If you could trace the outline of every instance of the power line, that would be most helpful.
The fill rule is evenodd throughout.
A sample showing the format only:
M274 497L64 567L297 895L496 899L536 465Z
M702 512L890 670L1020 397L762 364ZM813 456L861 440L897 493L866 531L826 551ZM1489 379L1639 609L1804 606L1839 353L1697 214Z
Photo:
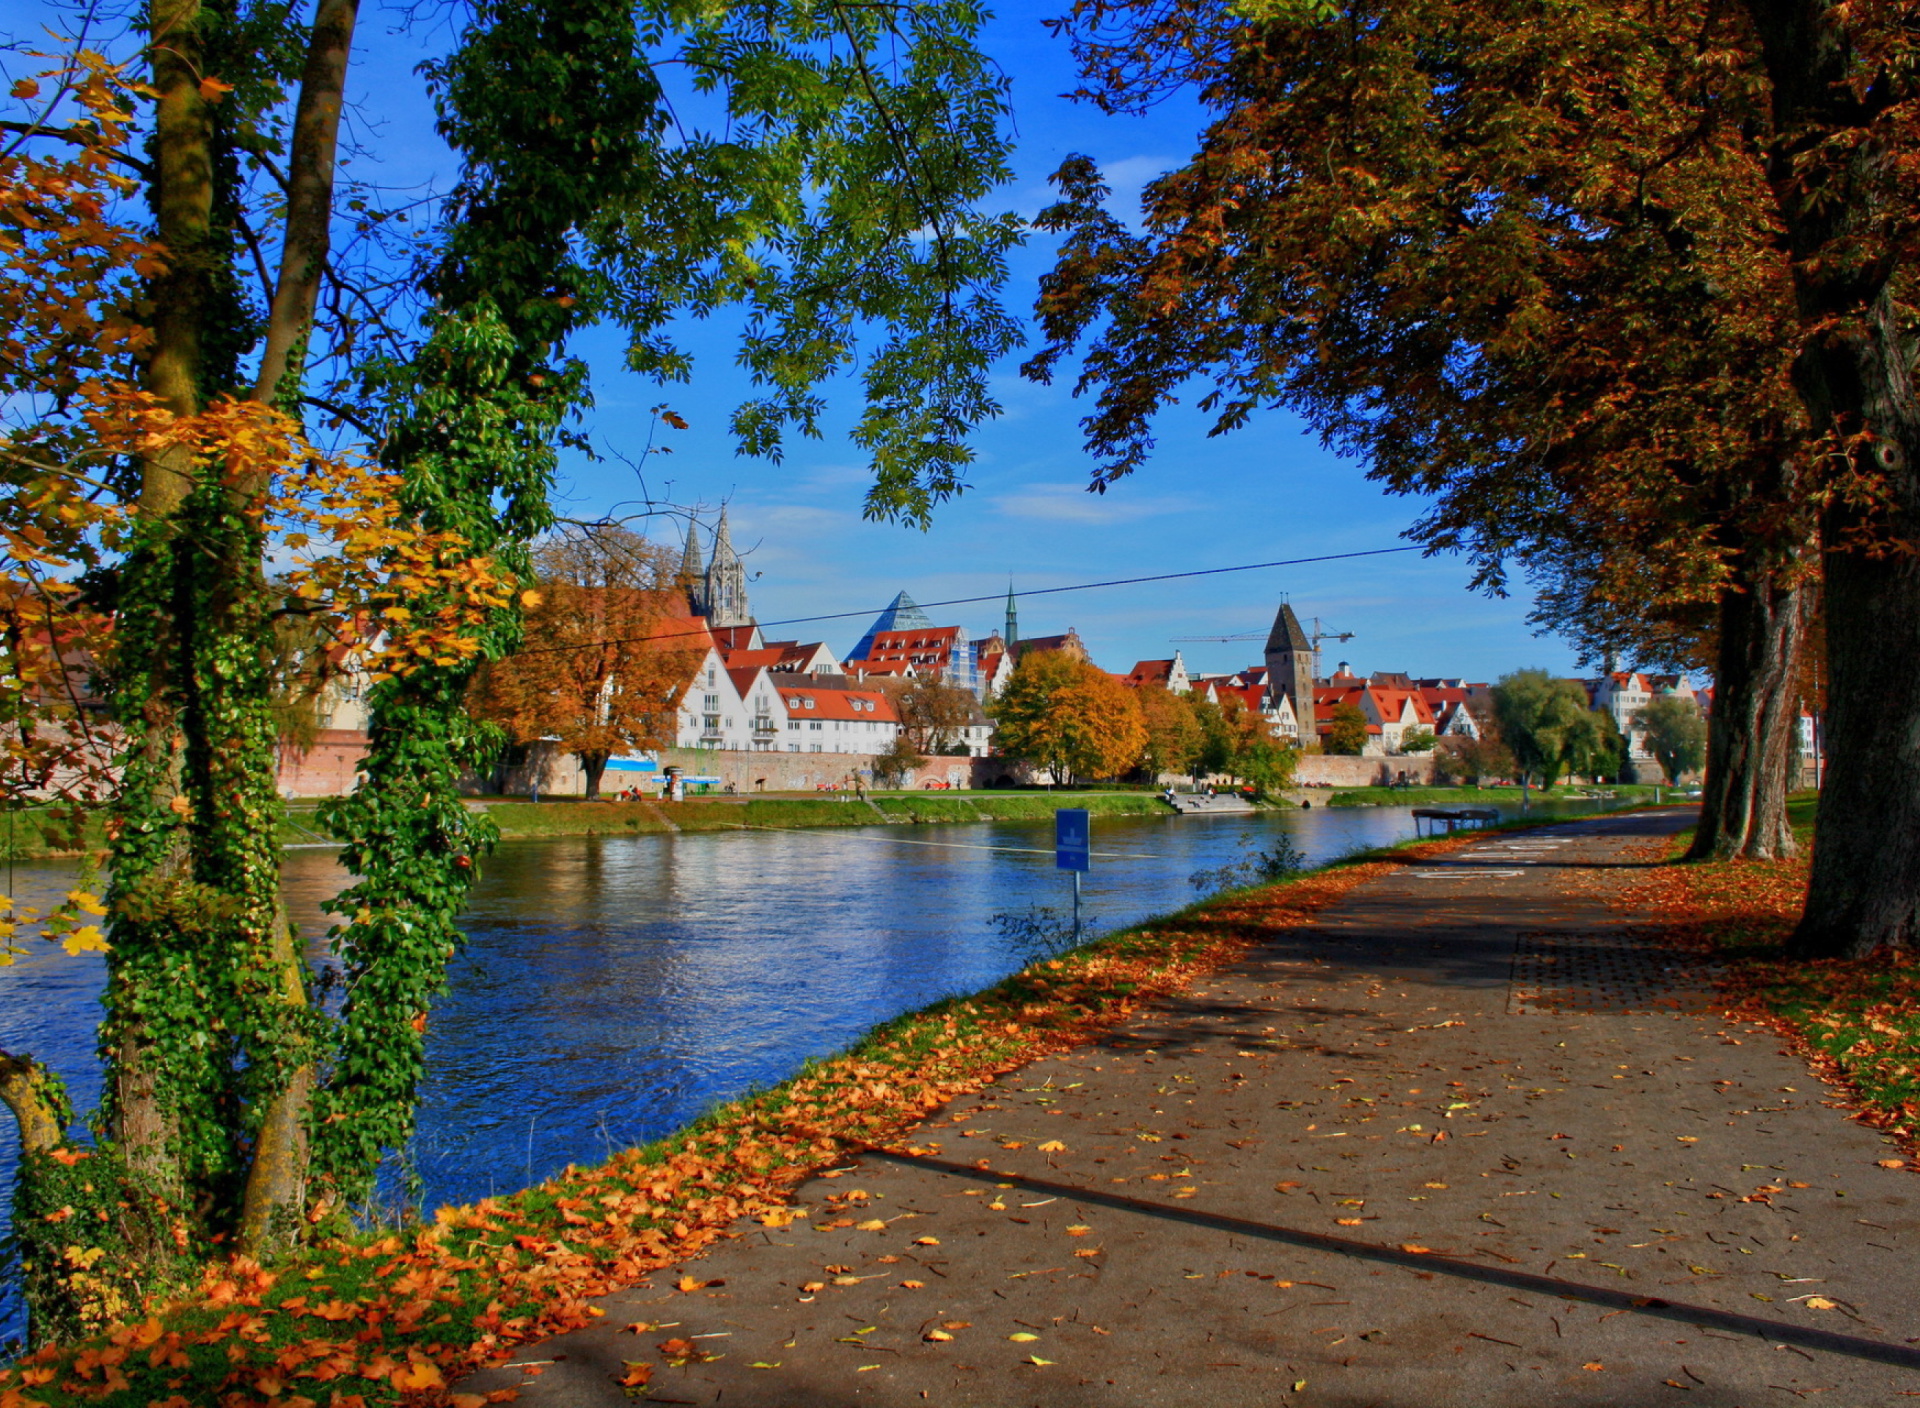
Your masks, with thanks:
M1412 545L1290 559L1090 582L1018 592L1017 597L1030 597L1209 576L1419 551L1420 547ZM644 643L688 638L688 631L662 634L617 638L561 646L533 647L516 653L524 655L576 650L584 646ZM868 619L878 615L884 608L815 615L752 623L759 629L851 619ZM1003 594L993 594L920 603L921 610L1002 601Z

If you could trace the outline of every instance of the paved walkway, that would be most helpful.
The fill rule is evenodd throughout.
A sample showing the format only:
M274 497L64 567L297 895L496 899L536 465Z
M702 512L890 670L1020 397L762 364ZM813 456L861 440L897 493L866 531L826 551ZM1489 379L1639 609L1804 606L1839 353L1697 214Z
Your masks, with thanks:
M937 1114L917 1136L934 1158L871 1157L799 1190L809 1219L746 1235L607 1302L599 1327L520 1350L516 1364L468 1379L465 1390L516 1385L526 1405L622 1405L624 1360L659 1363L647 1401L737 1405L1445 1405L1886 1405L1920 1397L1920 1233L1911 1174L1878 1166L1895 1151L1825 1100L1824 1088L1772 1038L1705 1012L1696 975L1624 935L1600 895L1685 815L1666 811L1505 835L1362 887L1314 926L1277 933L1272 946L1083 1048L1035 1063Z

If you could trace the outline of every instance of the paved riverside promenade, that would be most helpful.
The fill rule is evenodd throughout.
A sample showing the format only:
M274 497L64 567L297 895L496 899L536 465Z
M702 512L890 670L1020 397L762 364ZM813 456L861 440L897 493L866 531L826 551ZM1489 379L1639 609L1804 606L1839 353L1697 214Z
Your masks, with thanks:
M1711 1015L1698 972L1636 938L1604 900L1688 814L1669 810L1500 835L1365 885L1320 918L1087 1045L1034 1063L935 1114L914 1136L931 1157L865 1156L799 1189L808 1218L777 1229L747 1224L738 1239L607 1300L597 1327L520 1349L511 1365L468 1378L463 1392L515 1385L524 1405L623 1405L625 1360L657 1365L644 1401L708 1405L1447 1405L1869 1405L1920 1398L1920 1183L1877 1162L1897 1155L1768 1034Z

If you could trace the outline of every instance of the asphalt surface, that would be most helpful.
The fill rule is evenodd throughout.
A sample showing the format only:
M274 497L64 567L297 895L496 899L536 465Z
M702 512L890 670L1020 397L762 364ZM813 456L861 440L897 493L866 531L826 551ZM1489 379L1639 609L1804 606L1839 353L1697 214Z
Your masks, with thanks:
M596 1327L535 1345L457 1387L470 1392L512 1385L537 1408L627 1404L636 1394L617 1382L634 1360L657 1365L644 1401L704 1405L1504 1405L1896 1404L1920 1395L1920 1274L1913 1174L1879 1165L1897 1152L1859 1123L1770 1034L1713 1016L1700 971L1635 937L1603 896L1648 861L1649 842L1689 819L1664 811L1509 834L1365 885L1309 927L1277 931L1268 947L1086 1046L1030 1065L936 1114L914 1136L926 1159L869 1155L800 1188L806 1218L776 1229L752 1224L708 1255L607 1299Z

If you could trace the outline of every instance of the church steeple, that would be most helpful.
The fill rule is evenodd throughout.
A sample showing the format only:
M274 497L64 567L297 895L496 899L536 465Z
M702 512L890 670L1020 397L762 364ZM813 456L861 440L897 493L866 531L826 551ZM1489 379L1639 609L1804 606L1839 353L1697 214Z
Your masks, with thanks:
M731 542L727 511L724 504L716 527L713 553L706 571L704 602L709 623L715 627L743 626L753 624L747 596L744 568Z
M1016 600L1012 584L1010 579L1005 612L1004 642L1010 656L1014 654L1018 641Z
M690 611L695 615L705 615L707 608L705 598L705 576L702 564L697 521L689 515L686 539L678 573L681 584L687 595Z

